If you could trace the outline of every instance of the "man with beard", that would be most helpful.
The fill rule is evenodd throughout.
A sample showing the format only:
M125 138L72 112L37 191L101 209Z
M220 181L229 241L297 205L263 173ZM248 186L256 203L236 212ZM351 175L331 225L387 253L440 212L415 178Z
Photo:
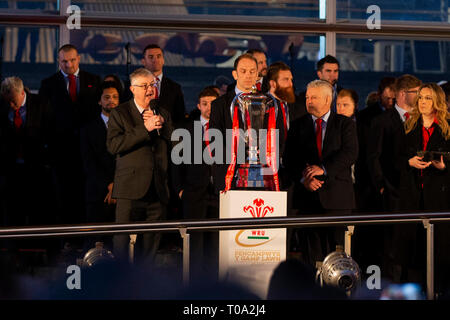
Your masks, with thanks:
M306 114L306 108L300 104L294 92L293 77L289 66L282 62L276 62L270 65L263 87L268 87L268 92L281 101L287 112L283 114L283 128L286 128L285 134L287 135L287 131L289 128L289 123Z

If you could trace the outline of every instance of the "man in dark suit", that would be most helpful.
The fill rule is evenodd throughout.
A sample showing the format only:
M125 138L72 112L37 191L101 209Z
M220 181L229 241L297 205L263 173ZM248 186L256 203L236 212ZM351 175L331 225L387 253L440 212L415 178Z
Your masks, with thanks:
M120 223L126 223L132 221L157 221L165 218L166 207L169 201L168 178L168 157L170 146L171 136L173 129L169 112L162 108L150 108L150 102L155 99L156 87L156 79L148 69L141 68L134 71L130 76L130 89L133 94L133 99L119 106L111 111L108 123L107 138L107 150L116 157L116 167L112 197L117 199L116 215L115 222ZM142 259L154 259L159 244L160 234L150 232L143 235L142 240L138 240L138 245L142 244ZM115 235L113 240L114 244L114 254L120 258L126 258L128 249L128 235Z
M401 205L400 192L401 175L403 164L402 150L406 142L404 123L408 117L421 84L420 80L413 76L406 74L396 79L395 86L395 98L396 102L393 108L387 110L378 116L372 121L371 130L368 138L367 155L367 164L372 184L374 188L380 203L379 208L384 212L405 210ZM400 226L386 226L382 235L384 250L384 254L382 270L387 277L391 277L395 281L400 281L405 272L401 267L406 265L409 258L405 256L402 244L406 243L401 238L414 233L416 226Z
M280 133L280 137L284 137L282 140L283 143L287 135L287 133L292 122L306 114L306 108L301 106L295 94L294 90L292 73L288 65L282 62L277 62L270 65L266 78L268 91L272 95L278 100L278 104L282 103L288 113L282 112L283 120L283 126L280 128L284 131ZM283 149L281 147L281 154L283 153Z
M369 143L368 138L370 134L372 122L374 118L382 113L386 110L390 109L394 106L395 100L395 77L385 77L381 79L378 88L376 102L367 101L367 107L356 114L359 148L359 152L358 159L355 166L355 188L357 191L357 203L358 211L373 211L382 210L379 206L379 197L372 185L367 163L367 151L366 149Z
M18 226L44 224L48 223L50 208L50 196L47 192L50 188L50 177L45 125L48 107L39 96L32 94L24 88L22 80L17 77L9 77L2 81L0 92L1 103L0 108L0 185L3 203L2 208L6 210L2 215L1 225Z
M213 166L213 179L215 191L218 195L220 191L225 190L225 177L227 172L228 166L225 160L226 149L225 146L226 129L232 129L233 125L231 115L231 111L232 103L236 95L242 92L247 93L251 92L256 83L257 75L257 61L251 54L243 54L236 59L234 63L234 69L231 73L236 81L236 86L234 91L229 91L212 102L211 107L210 128L219 130L224 138L223 142L224 142L222 153L224 159L219 159ZM244 129L244 127L241 117L239 117L239 127Z
M61 47L58 51L58 60L60 71L42 81L39 94L44 100L49 102L50 108L50 119L48 125L50 137L49 146L58 204L58 215L56 223L82 223L85 217L84 208L84 178L79 144L80 138L80 128L93 118L97 117L100 110L96 100L96 91L100 82L99 77L79 69L80 56L73 45L68 44Z
M106 81L101 84L99 89L98 102L102 109L101 113L93 120L80 130L80 144L83 163L86 176L86 186L85 190L86 208L86 220L88 223L97 222L114 222L114 213L116 200L112 198L112 192L114 175L115 163L114 157L106 150L106 137L110 111L119 105L119 89L117 84L111 81ZM87 242L88 249L92 248L94 241Z
M233 127L232 110L232 104L236 95L243 93L250 93L255 86L257 75L257 60L251 55L246 53L240 56L235 60L232 74L236 82L236 86L234 92L228 91L225 95L221 96L212 102L210 124L210 128L219 130L223 138L223 143L221 151L223 158L219 158L217 151L214 155L213 176L215 190L216 194L225 189L225 179L229 165L226 160L225 156L227 153L226 147L231 148L231 146L226 146L227 128L230 132ZM276 118L276 128L282 133L283 121L283 116L281 111L279 111ZM240 129L244 129L244 124L241 112L238 109L238 120ZM234 177L232 184L234 188ZM281 143L278 144L280 149Z
M405 131L402 125L409 115L421 81L415 77L410 75L404 75L396 79L395 86L395 90L396 102L394 107L387 110L373 119L368 141L367 154L367 163L373 185L378 195L382 197L382 210L389 211L401 210L399 200L400 171L402 167L401 160L400 151L405 141Z
M149 44L143 51L143 57L141 61L144 67L150 71L156 78L157 83L156 92L156 98L159 99L158 105L162 108L166 109L170 114L175 128L184 126L185 117L185 105L183 93L180 85L163 74L164 58L163 50L157 44Z
M217 194L215 194L212 182L212 166L204 161L203 156L200 163L195 162L195 153L201 150L196 150L196 146L202 146L201 151L203 155L208 151L209 141L205 141L208 137L209 123L211 108L211 103L220 95L213 88L207 87L200 92L197 107L200 112L200 116L193 121L191 121L187 127L191 138L188 145L183 139L184 148L190 148L190 159L185 163L173 166L173 185L180 199L182 199L184 217L188 219L217 219L219 216L219 200ZM195 232L191 234L191 252L190 256L191 266L191 280L200 279L208 273L212 273L217 272L218 250L218 232ZM192 139L197 139L202 141L195 141Z
M316 80L308 84L306 96L308 114L297 120L293 123L289 132L283 160L295 184L294 194L294 207L298 208L301 214L346 215L350 214L355 205L351 169L357 158L358 148L355 123L349 118L336 114L330 110L332 99L332 87L328 82L321 80ZM307 261L314 265L316 261L321 261L330 251L334 251L336 244L343 245L344 231L340 227L333 230L321 228L319 229L302 232L309 248L305 251Z

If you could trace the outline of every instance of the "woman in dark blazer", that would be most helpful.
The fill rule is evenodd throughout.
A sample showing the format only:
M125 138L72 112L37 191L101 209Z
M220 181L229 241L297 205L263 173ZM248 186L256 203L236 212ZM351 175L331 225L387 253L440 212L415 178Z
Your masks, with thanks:
M450 185L449 164L442 155L431 158L425 157L418 152L429 151L450 152L450 127L448 122L449 116L445 100L445 94L439 86L433 83L422 85L419 89L417 99L414 107L409 119L405 122L406 138L406 150L405 155L407 160L406 167L406 173L404 177L403 196L405 207L411 210L430 211L448 211L450 208L450 196L449 189Z
M419 152L428 151L450 152L450 136L449 115L443 90L436 83L429 83L423 85L419 88L417 98L409 118L405 123L406 139L404 154L405 171L403 173L401 192L401 196L404 207L410 210L423 212L430 211L450 211L450 177L449 162L441 154L430 158ZM445 294L450 287L450 278L447 274L450 267L450 225L441 223L435 225L436 287L438 293ZM420 227L408 242L405 238L406 234L398 235L404 239L405 247L410 247L403 254L413 249L413 254L411 262L425 273L425 232L423 226Z

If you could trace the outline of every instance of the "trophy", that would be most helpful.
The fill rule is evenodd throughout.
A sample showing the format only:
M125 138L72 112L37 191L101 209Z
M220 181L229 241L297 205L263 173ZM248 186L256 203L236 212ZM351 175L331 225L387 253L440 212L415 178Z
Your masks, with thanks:
M268 167L266 159L266 145L269 120L270 108L275 108L274 99L264 94L256 92L246 94L242 94L237 97L237 102L244 121L244 130L245 134L244 138L245 146L245 163L241 163L237 164L236 177L236 189L274 189L267 182L267 176L264 180L264 173L263 169Z

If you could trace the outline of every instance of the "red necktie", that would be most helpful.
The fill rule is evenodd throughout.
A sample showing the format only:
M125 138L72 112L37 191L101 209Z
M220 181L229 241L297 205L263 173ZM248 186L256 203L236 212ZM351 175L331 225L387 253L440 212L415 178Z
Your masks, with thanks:
M17 131L18 130L21 128L22 124L23 123L22 118L19 111L20 111L20 106L19 108L15 110L14 121L14 125Z
M73 102L75 102L77 98L77 93L76 78L73 74L69 74L68 76L69 82L69 94L72 101Z
M261 91L261 83L259 82L257 82L256 85L258 91Z
M315 120L316 122L316 141L318 152L319 158L322 159L322 121L324 121L320 118L319 118Z
M209 140L208 132L209 126L209 120L205 125L205 133L204 131L205 137L205 142L206 146L209 146L210 141Z
M407 119L404 121L408 120L410 116L408 112L404 112L406 113L403 115L405 115L405 119Z
M159 97L158 86L159 80L160 82L159 78L156 78L155 94L155 99L158 99Z

